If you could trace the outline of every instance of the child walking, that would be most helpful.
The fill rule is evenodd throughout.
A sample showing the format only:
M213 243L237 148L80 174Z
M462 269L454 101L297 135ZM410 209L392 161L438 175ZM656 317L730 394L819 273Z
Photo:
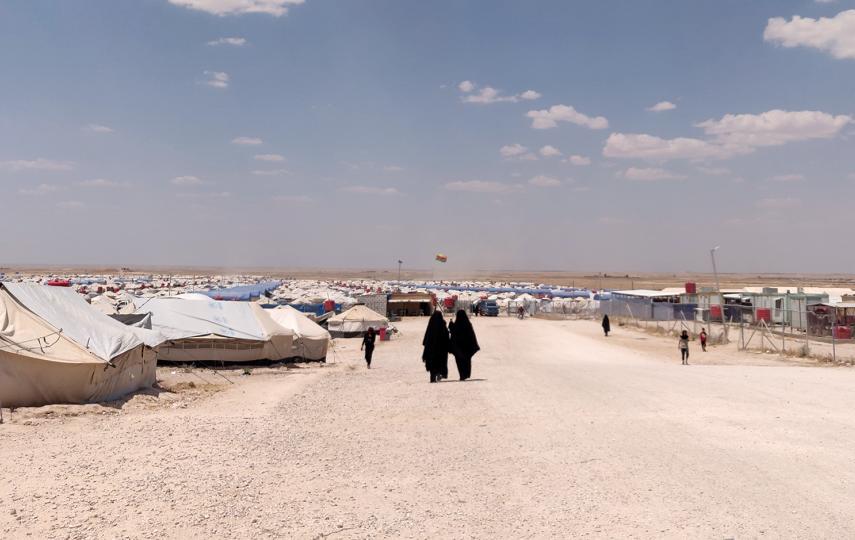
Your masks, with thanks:
M704 328L703 327L699 335L699 339L702 349L703 352L706 352L707 334Z
M687 331L683 329L683 331L679 338L678 347L681 352L682 361L682 365L688 365L689 351L689 336Z

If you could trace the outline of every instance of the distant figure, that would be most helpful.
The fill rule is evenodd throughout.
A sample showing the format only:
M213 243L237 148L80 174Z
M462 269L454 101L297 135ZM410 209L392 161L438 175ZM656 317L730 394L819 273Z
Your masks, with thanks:
M688 365L689 351L689 336L687 331L683 330L678 343L678 347L681 352L682 361L682 365Z
M374 349L375 345L376 335L373 327L369 327L367 331L365 332L360 350L364 349L365 353L365 360L367 364L368 369L370 369Z
M699 339L702 349L703 352L706 352L707 334L704 328L703 327L699 335Z
M517 314L519 319L524 319L525 313L525 308L521 305L520 305L517 310Z
M447 377L448 366L447 363L450 344L449 332L441 313L437 311L430 317L423 341L424 348L422 358L426 369L430 374L430 383L440 382L442 378Z
M610 331L610 321L608 316L607 314L603 316L602 323L602 327L605 335L607 338Z
M459 310L456 315L456 321L449 324L450 336L450 350L454 355L461 382L469 379L471 375L471 362L472 358L480 349L473 327L466 314L463 310Z

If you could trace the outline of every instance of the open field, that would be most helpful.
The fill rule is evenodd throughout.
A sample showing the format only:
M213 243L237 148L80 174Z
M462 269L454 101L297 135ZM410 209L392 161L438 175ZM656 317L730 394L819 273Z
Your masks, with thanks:
M704 354L693 348L690 367L680 366L674 341L619 327L605 339L594 322L475 318L482 352L475 358L472 381L430 384L419 359L424 319L404 320L399 340L378 344L374 369L366 370L359 358L358 341L338 340L332 364L256 370L250 377L229 371L230 382L211 372L160 368L163 385L176 391L135 396L124 404L17 410L0 429L0 535L4 538L327 538L542 538L546 537L723 538L843 538L855 536L855 469L851 465L851 450L855 445L855 371L718 348Z

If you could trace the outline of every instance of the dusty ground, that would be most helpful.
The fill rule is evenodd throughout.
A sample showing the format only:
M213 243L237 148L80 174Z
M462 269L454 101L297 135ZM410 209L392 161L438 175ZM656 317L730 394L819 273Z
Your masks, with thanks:
M855 443L855 369L784 365L774 357L717 349L705 355L693 349L692 366L680 367L675 342L622 328L605 340L594 323L480 318L475 323L483 350L475 359L472 381L429 384L418 355L424 320L404 320L400 340L379 345L370 372L358 361L358 342L340 341L334 365L230 373L231 384L209 371L198 374L211 381L208 387L195 374L160 372L176 393L140 396L112 407L62 408L49 414L36 410L15 412L12 423L0 426L0 538L325 538L547 538L551 537L722 538L855 538L855 471L851 456Z

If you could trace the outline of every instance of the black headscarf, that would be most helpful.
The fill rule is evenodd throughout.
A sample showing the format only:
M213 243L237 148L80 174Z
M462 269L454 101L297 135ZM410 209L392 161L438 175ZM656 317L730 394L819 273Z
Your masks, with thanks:
M449 333L442 315L438 310L430 317L423 341L424 350L422 358L424 361L429 362L438 358L447 357L449 350Z
M456 319L454 324L451 328L451 343L452 351L471 357L480 350L474 330L470 321L464 310L458 310L456 314Z

